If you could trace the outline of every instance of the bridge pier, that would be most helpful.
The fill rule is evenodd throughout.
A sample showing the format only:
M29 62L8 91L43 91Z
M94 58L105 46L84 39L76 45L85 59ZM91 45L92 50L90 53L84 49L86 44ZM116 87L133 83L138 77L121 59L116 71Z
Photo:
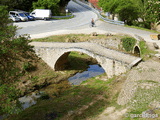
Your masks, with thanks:
M120 62L118 62L113 59L107 59L103 57L97 57L97 61L101 61L99 63L105 71L107 75L108 78L112 78L113 76L117 76L121 74L126 72L128 69L125 64L124 64Z

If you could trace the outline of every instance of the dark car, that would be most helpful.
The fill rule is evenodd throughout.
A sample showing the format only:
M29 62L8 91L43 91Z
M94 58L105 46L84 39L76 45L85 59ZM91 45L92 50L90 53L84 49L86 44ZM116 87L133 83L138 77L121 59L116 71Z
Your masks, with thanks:
M27 16L28 20L32 20L31 21L35 20L35 17L30 15L28 12L24 12L25 15Z

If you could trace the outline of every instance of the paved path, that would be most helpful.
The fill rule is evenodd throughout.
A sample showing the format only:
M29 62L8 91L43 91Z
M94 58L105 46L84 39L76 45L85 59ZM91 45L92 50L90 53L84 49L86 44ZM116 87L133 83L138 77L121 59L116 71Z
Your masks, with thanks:
M132 68L132 64L133 65L141 60L142 59L128 54L127 54L117 51L106 48L99 45L95 43L84 42L76 43L65 43L49 42L32 42L31 45L34 45L36 47L44 47L59 48L63 48L61 49L68 48L75 48L84 49L90 51L99 55L104 56L108 58L123 62L124 63L130 65Z

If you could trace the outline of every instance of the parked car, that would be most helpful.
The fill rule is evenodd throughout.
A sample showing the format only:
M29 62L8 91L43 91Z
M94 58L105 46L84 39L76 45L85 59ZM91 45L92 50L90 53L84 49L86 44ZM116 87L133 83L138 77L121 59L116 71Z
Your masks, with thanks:
M37 19L41 19L46 20L51 18L51 13L52 15L51 10L47 9L36 9L30 13L30 15L35 17Z
M32 20L31 21L35 20L35 17L30 15L29 12L25 12L23 13L27 16L28 20Z
M13 15L19 18L20 18L21 21L28 21L28 17L22 12L15 11L11 11L10 10L9 15Z
M18 22L22 20L14 15L9 15L9 19L10 19L15 22Z

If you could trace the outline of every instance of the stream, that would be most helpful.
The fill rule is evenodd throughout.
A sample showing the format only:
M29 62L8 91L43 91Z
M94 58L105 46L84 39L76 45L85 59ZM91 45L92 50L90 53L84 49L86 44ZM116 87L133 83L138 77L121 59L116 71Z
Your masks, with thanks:
M103 74L105 72L104 69L97 64L93 65L89 65L89 68L85 71L81 73L78 73L68 79L69 82L73 85L80 85L81 83L89 78L94 77L98 75ZM33 92L31 95L27 95L20 98L19 99L20 102L24 104L22 104L23 109L25 109L35 104L36 104L36 99L40 97L42 92L38 93L38 94Z
M74 85L80 85L81 83L89 78L94 77L101 74L105 72L104 69L97 64L95 65L89 65L89 68L87 69L88 70L81 73L78 73L68 79L69 82Z
M98 75L103 74L105 72L104 69L97 64L93 65L89 65L89 68L85 71L81 73L78 73L68 79L69 82L73 85L80 85L81 83L89 78L94 77ZM41 92L38 94L37 94L33 92L31 95L27 95L23 97L19 98L19 101L24 104L22 104L23 109L25 109L35 104L36 104L36 99L40 97L42 92Z
M77 73L73 76L68 79L69 82L73 85L80 85L81 83L89 78L94 77L101 74L105 73L104 69L97 64L93 65L89 65L89 67L86 71L79 73ZM35 93L34 91L32 94L23 96L24 97L19 98L19 100L22 104L22 106L23 110L35 104L36 104L37 101L35 100L40 97L42 96L40 95L44 92ZM3 116L0 116L0 120L4 119L3 118Z

